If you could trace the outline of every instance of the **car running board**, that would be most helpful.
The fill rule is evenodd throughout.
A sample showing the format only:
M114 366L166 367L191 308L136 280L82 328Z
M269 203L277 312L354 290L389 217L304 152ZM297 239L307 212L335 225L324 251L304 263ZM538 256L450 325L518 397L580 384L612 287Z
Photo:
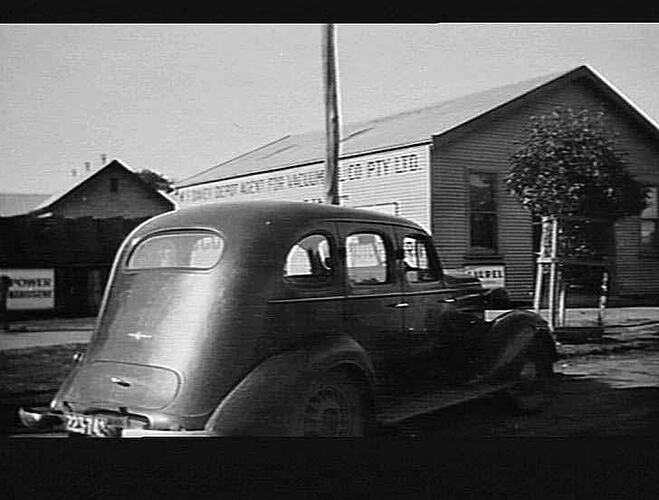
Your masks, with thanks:
M378 405L378 420L385 425L394 424L407 419L429 413L440 409L458 404L506 389L512 385L510 382L491 384L482 383L448 387L439 387L421 392L405 394L400 393L393 397L382 398Z

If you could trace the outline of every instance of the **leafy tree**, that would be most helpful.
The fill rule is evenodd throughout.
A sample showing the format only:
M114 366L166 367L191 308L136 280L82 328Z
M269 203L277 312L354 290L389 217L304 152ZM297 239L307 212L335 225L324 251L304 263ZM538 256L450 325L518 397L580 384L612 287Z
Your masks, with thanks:
M607 244L612 233L612 222L621 217L638 214L646 205L644 188L636 182L627 169L624 154L617 149L615 141L617 136L606 124L604 113L584 109L577 111L567 107L557 107L547 114L531 117L528 133L511 156L509 173L506 178L506 185L520 203L538 218L557 218L559 222L559 255L572 258L601 259L606 252ZM597 281L600 270L577 266L561 265L561 273L568 282L590 285Z
M547 115L532 117L529 135L511 157L509 173L506 180L507 186L523 205L535 215L552 217L568 215L611 220L640 213L646 204L644 190L627 170L623 155L616 149L615 142L616 134L606 127L603 112L593 112L586 109L575 111L570 108L557 107Z
M174 192L173 181L163 174L159 172L153 170L147 169L143 169L137 173L137 174L142 180L157 190L167 193Z

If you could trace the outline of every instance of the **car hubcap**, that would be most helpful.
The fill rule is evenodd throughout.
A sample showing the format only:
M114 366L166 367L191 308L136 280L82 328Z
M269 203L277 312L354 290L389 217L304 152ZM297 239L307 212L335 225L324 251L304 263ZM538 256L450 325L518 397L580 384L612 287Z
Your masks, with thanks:
M324 387L316 392L309 400L305 409L304 424L305 431L304 434L310 436L335 436L346 435L350 429L351 418L345 396L336 387Z
M524 363L520 372L520 379L525 382L533 382L537 377L537 371L535 362L529 360Z

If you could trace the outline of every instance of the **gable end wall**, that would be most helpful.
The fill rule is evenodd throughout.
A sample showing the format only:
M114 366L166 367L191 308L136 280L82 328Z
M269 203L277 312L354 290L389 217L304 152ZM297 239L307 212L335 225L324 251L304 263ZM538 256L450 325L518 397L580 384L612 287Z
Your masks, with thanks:
M526 102L514 103L507 109L441 136L434 138L432 152L432 183L431 218L432 230L446 268L462 268L469 245L467 174L469 169L494 172L498 173L499 229L499 253L506 264L506 287L514 300L530 300L532 296L534 268L531 217L508 192L503 180L508 170L508 160L515 147L513 141L522 138L530 116L547 112L559 105L605 111L613 128L620 133L617 143L619 148L628 153L629 170L642 182L659 185L659 144L631 119L626 111L614 105L593 85L577 80L548 92L534 96ZM659 259L642 258L639 254L639 217L630 217L616 223L615 267L611 285L611 294L659 294Z
M75 190L67 195L55 204L52 211L55 216L71 218L90 216L96 218L109 218L116 217L135 218L153 216L171 210L167 203L158 199L154 193L150 193L134 175L121 168L108 168L79 189ZM119 178L118 192L110 192L110 181L112 177Z

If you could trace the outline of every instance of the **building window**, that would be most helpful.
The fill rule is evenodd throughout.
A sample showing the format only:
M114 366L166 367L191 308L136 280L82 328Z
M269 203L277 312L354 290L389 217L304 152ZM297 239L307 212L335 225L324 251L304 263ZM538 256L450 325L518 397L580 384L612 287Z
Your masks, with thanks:
M117 178L110 178L110 192L118 192L119 179Z
M470 243L472 250L483 250L491 252L496 252L497 248L497 218L496 195L496 174L483 172L469 172L469 197L470 219Z
M659 213L657 200L659 188L656 186L648 187L648 206L640 213L640 231L641 235L640 248L640 253L644 256L659 257Z

